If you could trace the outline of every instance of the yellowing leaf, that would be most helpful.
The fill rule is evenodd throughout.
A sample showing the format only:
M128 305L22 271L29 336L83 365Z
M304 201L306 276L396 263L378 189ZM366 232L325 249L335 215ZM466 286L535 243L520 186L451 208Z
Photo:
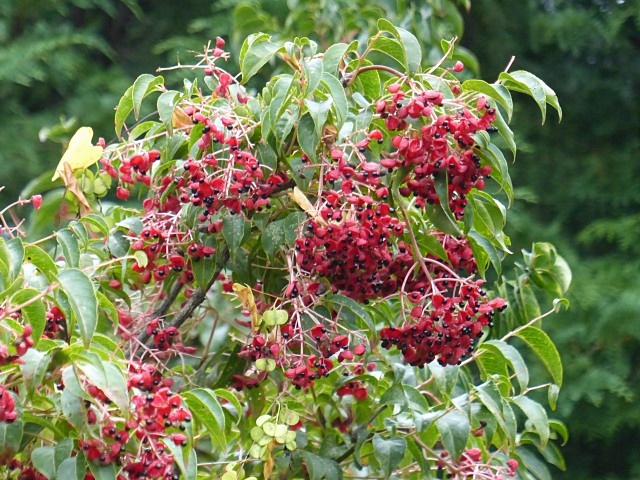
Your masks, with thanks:
M80 127L70 140L68 147L60 161L52 178L52 182L64 175L65 169L65 165L69 165L71 172L86 168L97 162L102 157L103 147L92 145L93 130L89 127Z
M259 323L258 313L254 297L251 288L246 285L235 283L233 285L233 290L242 304L244 308L248 309L250 313L251 319L252 330L256 332L259 328L260 322Z
M303 192L302 192L297 186L293 188L293 191L288 193L291 199L310 216L316 220L319 224L326 225L326 222L320 216L315 208Z

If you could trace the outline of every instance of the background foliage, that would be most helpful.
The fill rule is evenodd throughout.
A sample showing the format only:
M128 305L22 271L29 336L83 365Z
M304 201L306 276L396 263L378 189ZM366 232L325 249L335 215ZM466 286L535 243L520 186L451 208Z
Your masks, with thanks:
M565 109L564 123L540 130L536 113L515 115L519 132L527 146L514 165L517 193L531 202L519 208L515 231L510 232L517 249L542 236L555 243L574 268L571 311L545 326L564 353L566 378L560 413L571 427L572 439L564 449L569 461L569 478L627 478L638 474L640 464L626 448L638 443L638 383L635 368L640 349L636 324L640 307L637 252L639 225L637 178L640 119L638 93L640 63L636 61L640 42L638 3L633 1L598 0L501 2L496 0L477 2L464 19L466 30L462 43L478 56L484 77L489 80L516 54L516 67L525 68L545 79L557 92ZM344 29L359 29L386 8L402 27L411 17L417 25L421 17L404 2L320 2L324 15L310 16L299 2L265 2L257 16L242 15L237 1L163 3L45 0L37 2L17 0L0 5L0 78L2 82L0 109L5 120L0 137L0 180L9 187L1 193L0 205L16 197L23 185L59 160L60 146L52 142L38 143L40 128L57 125L60 116L76 116L78 124L92 124L100 134L111 131L111 111L121 93L138 74L175 61L177 50L184 59L186 49L200 50L203 39L227 35L235 49L240 38L254 28L248 18L277 31L310 29L312 19L334 19L347 8L360 9L362 23ZM444 2L430 1L421 7L449 17L450 32L434 32L425 24L416 29L428 38L462 34L462 16Z

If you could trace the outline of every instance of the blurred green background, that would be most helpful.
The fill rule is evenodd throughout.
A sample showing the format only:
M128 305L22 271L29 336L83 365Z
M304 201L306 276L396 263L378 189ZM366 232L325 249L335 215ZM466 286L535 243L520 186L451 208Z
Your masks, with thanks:
M533 241L552 241L574 270L574 282L570 292L571 308L544 324L563 354L566 380L555 415L568 424L572 436L563 450L567 458L568 472L553 471L554 478L611 480L640 478L640 283L640 95L640 0L425 0L418 2L399 0L256 0L180 1L136 0L1 0L0 5L0 181L0 208L18 197L27 183L55 167L63 151L60 142L39 140L48 128L52 138L61 139L81 125L90 125L109 142L113 137L113 110L120 96L140 73L153 73L157 67L191 62L190 50L199 52L208 40L222 35L234 52L247 34L261 30L283 37L312 36L322 45L359 37L381 15L417 34L430 61L439 58L439 39L461 36L460 58L489 82L516 56L513 69L527 69L548 83L559 95L565 118L559 125L551 111L543 128L533 102L519 98L513 126L520 148L512 173L518 199L510 214L513 251L529 247Z

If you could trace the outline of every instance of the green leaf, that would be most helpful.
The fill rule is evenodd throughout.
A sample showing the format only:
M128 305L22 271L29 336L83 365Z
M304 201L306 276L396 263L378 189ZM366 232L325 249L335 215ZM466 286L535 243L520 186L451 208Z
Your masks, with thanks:
M468 232L467 238L475 258L480 276L484 277L487 265L487 261L490 261L499 276L501 273L501 263L500 256L495 246L486 238L474 230Z
M349 112L348 107L348 103L344 87L340 81L336 77L325 72L322 76L321 80L321 84L325 90L329 93L333 101L332 108L335 118L335 125L338 130L340 130L347 119Z
M129 399L126 382L125 378L120 368L111 362L102 360L97 354L89 351L70 355L75 364L95 386L102 390L107 397L119 408L123 415L129 411Z
M40 296L40 292L32 288L23 288L16 293L12 298L13 305L23 305L21 312L25 321L25 324L29 324L33 328L32 337L35 345L37 345L43 334L46 324L46 310L43 303L42 298L36 298Z
M326 49L322 58L323 70L330 75L336 76L342 59L345 54L349 48L349 45L345 43L338 43L333 45Z
M525 414L531 423L531 424L539 436L543 449L549 440L550 432L547 415L545 409L537 402L525 396L520 395L511 399Z
M500 340L490 340L483 343L478 349L481 350L492 348L497 349L509 364L515 376L520 388L520 392L523 393L528 386L529 380L529 374L527 366L519 351L514 347Z
M227 401L227 408L230 404L234 407L235 411L234 415L239 423L242 418L243 413L243 409L238 399L233 393L227 390L223 389L215 389L214 392L216 396L221 398ZM226 409L229 410L229 408Z
M103 465L99 463L92 461L88 461L88 465L91 472L95 478L95 480L116 480L117 471L115 463L111 463L107 465Z
M515 451L517 458L525 469L529 471L537 480L552 480L552 477L548 468L543 461L526 447L518 446Z
M338 463L331 459L318 456L310 452L305 451L301 451L301 454L307 469L309 480L341 480L343 476L342 470L338 464Z
M318 138L320 138L330 109L333 103L332 97L323 101L317 102L309 99L305 99L304 102L310 115L314 122L315 126L315 133Z
M318 86L321 78L323 74L323 68L324 70L323 61L319 58L303 58L301 61L304 73L307 79L306 92L307 96L312 95Z
M47 279L50 283L56 281L56 276L58 272L58 268L52 258L42 249L36 245L30 245L25 248L24 260L33 264L40 273L44 274Z
M559 353L549 336L541 329L532 326L517 332L516 335L528 345L542 362L558 387L562 385L563 375L563 369Z
M398 437L387 439L378 434L374 434L372 441L376 458L380 465L384 476L388 478L391 476L403 459L407 446L406 440L402 437Z
M73 232L70 229L66 228L59 230L56 234L56 239L62 250L62 253L66 262L67 268L79 268L80 251L77 238Z
M316 152L319 142L319 137L316 133L315 128L315 124L310 114L306 112L299 120L297 138L298 136L298 141L303 152L314 162L317 161Z
M510 445L514 444L516 432L515 425L510 419L512 412L505 414L502 408L502 401L499 390L490 382L486 382L477 387L476 392L479 401L486 407L489 412L495 419L498 425L507 438Z
M404 49L409 74L412 75L420 71L422 59L422 52L420 44L417 38L410 32L402 28L397 27L397 33Z
M239 60L242 77L242 83L244 84L260 70L279 50L280 46L271 41L271 36L264 33L255 33L246 38L241 48Z
M158 116L163 123L169 135L173 135L173 114L176 107L181 98L181 93L174 90L170 90L165 92L164 92L158 97L157 104Z
M226 447L225 431L225 421L224 412L215 394L215 392L207 388L197 388L180 394L194 416L205 428L210 435L212 443L218 448L223 449Z
M0 238L0 262L3 262L8 270L8 274L7 285L11 283L19 276L24 258L24 247L20 238L15 237L5 242L4 238Z
M58 476L57 472L59 467L62 462L70 458L73 447L72 439L66 438L57 442L55 446L45 446L34 449L32 453L31 458L35 468L42 474L50 480L54 479Z
M142 101L147 95L154 91L156 86L165 84L162 76L155 76L148 74L142 74L134 82L131 95L132 99L132 106L135 120L138 120Z
M235 259L243 239L245 231L245 219L240 215L227 215L223 217L222 234L228 246L230 255L232 259Z
M95 291L92 283L88 276L81 271L76 269L69 269L60 273L57 278L69 302L83 341L85 348L88 348L97 325L97 308L98 304Z
M41 352L33 347L27 350L26 354L21 357L24 362L20 367L24 382L29 395L33 395L33 394L37 387L41 386L45 374L51 360L51 352Z
M475 79L470 79L463 82L462 85L463 92L475 92L483 94L489 99L501 105L506 110L508 121L510 121L513 111L513 101L509 90L502 85L498 84L490 84L483 80Z
M357 323L357 328L362 330L368 329L369 338L372 342L374 337L373 337L376 333L375 325L371 317L364 307L350 298L339 294L330 294L325 297L328 302L349 310L356 315L356 319L361 321Z
M404 390L403 385L399 383L395 383L383 393L379 400L380 405L389 405L387 404L395 405L406 406L406 398Z
M465 447L471 431L471 427L468 416L457 410L452 410L447 412L442 416L436 419L435 424L442 438L443 445L453 459L459 459Z
M558 434L562 437L562 447L566 444L569 438L569 433L567 428L565 424L559 420L549 419L549 425L552 431Z
M129 87L121 98L116 109L115 118L115 129L116 135L120 138L121 131L124 123L131 112L133 110L136 121L138 119L141 102L145 96L154 91L156 86L164 83L163 77L159 76L155 76L148 74L144 74L139 76L131 87Z
M54 460L55 450L53 446L46 446L34 449L31 455L31 459L34 466L40 473L50 480L56 479L56 466Z
M503 72L499 75L499 80L507 89L527 94L532 97L540 109L542 118L542 124L544 124L546 117L546 107L547 103L557 110L560 120L562 117L562 112L555 92L545 83L537 77L529 72L520 70L511 73Z
M87 470L87 466L83 455L77 455L77 456L68 458L63 461L60 464L57 470L57 474L60 479L67 480L84 480Z

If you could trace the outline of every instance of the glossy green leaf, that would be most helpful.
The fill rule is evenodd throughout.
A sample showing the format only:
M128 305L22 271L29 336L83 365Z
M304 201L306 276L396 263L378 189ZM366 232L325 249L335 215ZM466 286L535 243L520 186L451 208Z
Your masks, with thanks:
M197 388L180 394L196 420L202 424L208 432L212 442L217 448L223 449L226 447L225 430L225 419L223 410L216 396L214 391L206 388Z
M325 72L322 76L321 80L321 84L325 91L331 96L332 102L332 111L335 116L335 126L338 130L341 129L348 116L348 103L345 91L345 89L340 81L336 77Z
M148 74L142 74L134 82L131 94L133 111L135 120L138 120L142 101L147 95L154 91L156 86L163 85L164 81L163 76L155 76Z
M511 368L519 385L520 391L522 393L527 389L529 381L529 374L527 366L522 356L518 350L511 345L499 340L490 340L483 343L479 348L479 350L491 348L497 349L506 360Z
M306 77L307 83L305 91L308 99L311 96L318 86L323 75L323 60L319 58L303 58L301 63L305 77Z
M549 439L550 433L549 425L547 415L545 409L537 402L525 396L520 395L511 399L525 414L533 427L538 434L543 448L547 443Z
M226 400L227 404L225 408L229 410L228 406L230 405L234 407L235 411L232 415L236 417L238 423L242 419L243 411L242 405L238 399L234 394L234 393L224 389L215 389L214 392L216 396Z
M546 465L539 457L526 447L517 447L515 452L522 466L526 469L538 480L552 480L551 473Z
M60 230L56 234L56 239L62 251L66 264L68 268L78 268L80 257L80 249L76 235L69 229L65 228Z
M88 348L97 325L97 306L98 304L93 284L87 275L81 271L76 269L69 269L62 272L58 275L58 280L69 302L78 328L85 347Z
M483 94L489 99L487 100L496 102L504 108L507 115L508 121L510 121L513 111L513 102L509 90L502 85L498 84L490 84L483 80L477 79L470 79L463 82L462 85L463 92L475 92Z
M421 68L422 56L422 50L418 39L410 32L402 28L398 27L396 29L400 42L404 48L408 72L411 76L419 72Z
M448 452L451 458L458 459L461 455L465 447L471 431L471 427L468 416L457 410L450 410L440 417L436 419L435 424L441 436L443 445Z
M544 365L557 385L561 387L563 378L563 369L559 353L552 341L545 332L538 328L532 326L519 331L515 334L528 345Z
M507 419L503 412L502 405L502 400L499 392L495 386L490 382L486 382L476 388L476 394L479 400L487 409L496 421L501 430L512 446L515 439L515 425L512 425Z
M25 323L30 325L33 330L32 336L35 346L38 343L44 331L46 324L46 310L42 298L39 298L41 293L32 288L23 288L16 293L12 298L13 305L23 305L21 310Z
M115 119L115 129L116 135L120 138L121 131L124 123L133 110L136 121L138 119L141 103L145 96L154 91L156 86L164 83L163 77L159 76L155 76L148 74L144 74L139 76L131 87L129 87L121 98L116 108Z
M358 325L355 327L363 330L368 329L369 340L373 341L376 329L371 317L364 307L350 298L339 294L331 294L326 297L329 303L342 308L347 309L355 314Z
M479 272L481 276L485 275L487 264L489 260L499 276L502 271L501 257L496 248L488 239L474 230L471 230L467 236L469 243L475 257Z
M569 432L567 426L563 422L553 419L549 419L549 425L551 429L555 434L559 434L562 440L561 446L563 446L568 442L569 438Z
M393 437L386 440L381 434L374 434L372 441L376 459L380 465L382 472L385 477L390 477L402 461L407 447L407 441L402 437Z
M257 33L249 36L242 45L239 58L240 68L242 75L242 83L246 83L252 77L268 62L270 61L280 48L280 46L272 42L270 36L264 33Z

